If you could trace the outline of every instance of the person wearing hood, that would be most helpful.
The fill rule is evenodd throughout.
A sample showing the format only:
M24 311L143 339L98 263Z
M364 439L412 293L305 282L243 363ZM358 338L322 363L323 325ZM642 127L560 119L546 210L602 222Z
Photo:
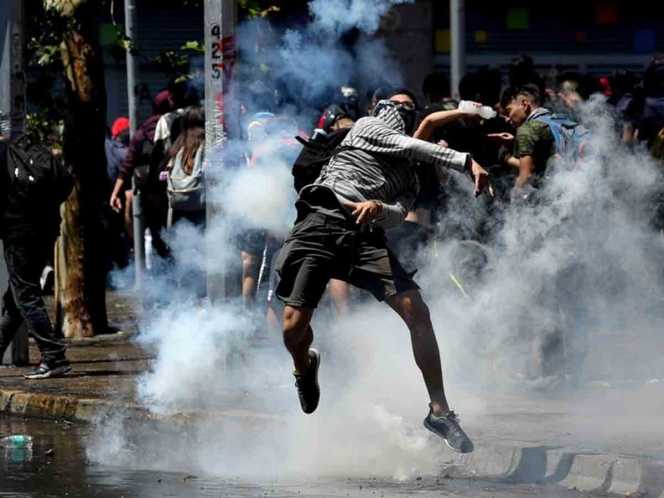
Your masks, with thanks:
M314 183L303 188L296 204L298 214L296 222L280 253L276 266L281 279L276 291L277 297L284 302L283 331L285 345L293 358L297 390L302 410L311 414L318 406L320 392L317 376L321 357L311 346L314 339L310 321L330 278L336 278L369 291L380 301L384 301L401 316L410 331L415 360L422 373L430 398L430 411L424 421L425 427L440 436L454 451L471 452L474 444L461 428L455 414L451 411L445 396L440 356L428 309L416 284L387 246L384 230L401 223L414 202L419 188L413 161L426 161L438 170L451 168L468 173L474 179L476 194L484 189L488 183L487 172L468 155L408 136L415 126L415 104L409 96L398 94L377 103L372 116L358 120Z
M161 213L160 192L157 176L158 172L152 154L155 131L161 116L171 111L174 106L170 90L164 90L156 95L153 104L153 114L142 123L131 138L125 158L121 165L109 202L111 208L119 212L123 207L121 196L124 192L124 215L127 232L131 237L132 231L132 211L133 195L130 189L131 179L136 171L148 171L140 176L145 177L145 185L141 187L141 191L148 195L142 199L143 212L146 218L146 225L149 229L152 237L152 246L160 257L167 258L170 253L168 247L161 237L161 232L165 219L165 213Z

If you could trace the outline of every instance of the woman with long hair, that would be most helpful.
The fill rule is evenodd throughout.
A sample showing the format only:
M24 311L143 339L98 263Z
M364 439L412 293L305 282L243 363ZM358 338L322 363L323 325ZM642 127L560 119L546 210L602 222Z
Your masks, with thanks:
M186 109L181 122L181 131L168 153L167 176L169 207L169 226L173 225L181 219L185 219L197 226L204 227L205 223L205 185L204 178L205 118L203 109L199 106L193 106Z

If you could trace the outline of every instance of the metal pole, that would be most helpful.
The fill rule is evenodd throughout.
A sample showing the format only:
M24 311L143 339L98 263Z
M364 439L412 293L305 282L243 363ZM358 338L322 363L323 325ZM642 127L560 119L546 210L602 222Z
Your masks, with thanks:
M24 9L22 0L5 0L0 7L0 31L3 35L0 39L0 106L1 116L0 131L4 140L19 135L24 131L26 106L25 83L25 74L23 64L24 38ZM24 322L4 355L0 360L2 364L29 365L28 333ZM6 284L7 274L3 259L0 273L4 279L3 284Z
M10 117L11 109L11 99L10 95L11 87L11 36L12 2L2 2L0 5L0 135L3 141L8 139L10 135L11 125Z
M235 36L235 28L237 8L236 0L205 0L204 8L205 22L205 102L206 124L206 159L207 163L206 190L210 193L214 188L214 179L217 172L225 167L224 146L228 139L229 124L227 114L233 118L233 111L225 113L232 105L233 99L229 96L236 57ZM213 302L224 298L226 294L225 276L226 272L219 270L219 264L211 259L215 257L214 242L208 238L207 243L207 296ZM216 231L211 228L217 225L220 214L213 201L213 195L207 195L206 216L207 235Z
M137 127L138 116L135 91L136 83L136 62L135 55L137 39L136 32L136 7L135 0L125 0L125 34L130 44L126 51L127 80L128 110L130 125L130 136L133 137ZM141 287L145 265L145 246L144 237L145 229L143 221L141 193L132 177L133 202L132 206L135 273L135 286L137 290Z
M457 98L459 97L459 84L466 71L465 29L465 4L464 0L450 0L450 25L451 47L451 85L452 95Z

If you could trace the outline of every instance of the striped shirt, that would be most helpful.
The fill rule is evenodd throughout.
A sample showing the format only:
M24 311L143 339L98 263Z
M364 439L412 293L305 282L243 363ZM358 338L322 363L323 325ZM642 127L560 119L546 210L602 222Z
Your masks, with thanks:
M469 155L406 136L403 121L395 106L385 106L377 117L368 117L358 120L342 143L340 152L335 155L323 169L315 184L330 187L341 201L363 202L369 200L377 200L383 202L384 208L376 223L386 228L400 224L414 204L419 188L413 161L421 161L434 165L437 169L447 167L465 172Z

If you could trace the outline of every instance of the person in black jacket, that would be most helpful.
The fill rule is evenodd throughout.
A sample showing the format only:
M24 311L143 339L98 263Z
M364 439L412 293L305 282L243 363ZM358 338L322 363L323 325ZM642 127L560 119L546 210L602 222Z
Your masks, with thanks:
M54 157L49 148L24 135L14 140L0 144L0 183L2 190L0 194L0 228L9 280L8 288L3 297L0 325L0 358L9 345L23 322L27 322L28 331L36 341L42 356L39 366L25 377L29 379L40 379L65 375L72 369L65 355L65 345L63 339L57 336L52 326L42 297L39 279L59 232L59 207L71 191L71 178L60 161Z

